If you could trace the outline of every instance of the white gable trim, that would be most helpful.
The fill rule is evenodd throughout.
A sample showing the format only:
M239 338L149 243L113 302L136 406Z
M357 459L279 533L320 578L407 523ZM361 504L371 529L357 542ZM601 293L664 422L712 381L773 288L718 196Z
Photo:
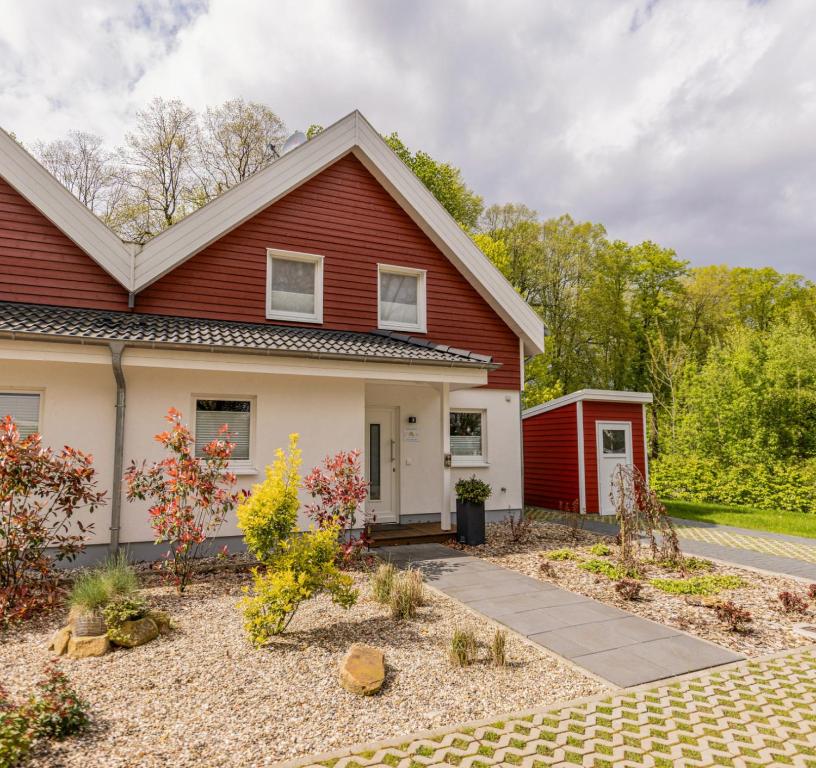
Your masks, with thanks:
M361 114L355 111L309 141L174 225L148 242L137 256L135 266L135 290L141 290L333 163L351 151L356 156L499 315L521 337L528 355L543 351L545 330L542 321L476 246L424 185L394 153Z
M645 404L654 402L652 393L590 389L583 389L552 400L537 406L532 407L523 411L522 418L527 418L565 406L572 403L580 403L584 401L594 401Z
M129 247L4 130L0 129L0 176L35 207L101 267L128 290L132 290L132 257Z

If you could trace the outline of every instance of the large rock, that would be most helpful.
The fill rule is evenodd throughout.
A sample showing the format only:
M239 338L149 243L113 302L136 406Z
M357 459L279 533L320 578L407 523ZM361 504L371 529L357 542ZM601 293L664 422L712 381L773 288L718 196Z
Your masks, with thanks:
M78 636L72 635L68 643L67 654L69 658L78 659L101 656L110 651L110 642L106 635L94 636Z
M148 617L124 622L114 630L109 630L108 636L115 645L130 648L137 647L153 640L159 635L159 630L155 621Z
M160 635L164 635L168 634L172 631L174 626L171 618L166 612L158 610L152 610L147 613L147 618L153 620L157 627Z
M341 663L339 676L340 684L347 690L358 695L370 695L380 690L385 679L384 655L380 649L365 644L355 643L349 649Z
M72 628L70 624L63 627L56 632L51 639L48 646L48 650L53 651L58 657L66 653L72 634Z

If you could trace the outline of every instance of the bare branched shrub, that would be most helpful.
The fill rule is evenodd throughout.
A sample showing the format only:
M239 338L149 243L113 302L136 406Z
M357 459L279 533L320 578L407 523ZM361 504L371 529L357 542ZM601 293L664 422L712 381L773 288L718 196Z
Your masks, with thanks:
M641 539L645 538L652 560L676 565L682 569L683 558L680 551L678 537L664 506L650 488L638 468L621 464L614 470L611 495L619 528L617 540L620 546L619 561L623 568L636 567L641 559Z
M523 509L516 517L512 512L502 521L504 526L508 532L510 540L514 543L521 543L527 540L530 536L532 529L533 521L525 515Z

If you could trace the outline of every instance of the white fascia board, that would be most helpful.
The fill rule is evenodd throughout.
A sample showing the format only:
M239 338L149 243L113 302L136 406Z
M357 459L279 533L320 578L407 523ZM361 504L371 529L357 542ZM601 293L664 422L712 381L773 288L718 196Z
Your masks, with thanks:
M543 322L500 272L481 251L427 188L397 156L363 116L356 112L358 118L357 131L357 144L354 153L423 231L474 287L482 297L517 334L523 341L528 354L537 354L544 351L545 328Z
M355 133L355 114L352 113L300 147L287 153L268 167L227 191L211 202L197 210L147 242L136 258L135 273L136 290L140 291L212 243L320 172L352 149Z
M101 267L127 290L132 290L131 273L131 254L127 245L4 130L0 129L0 176L25 198Z
M522 338L528 355L543 352L545 331L543 322L452 218L425 186L397 156L359 112L355 111L264 169L174 225L148 242L136 257L135 290L141 290L333 163L351 150L366 167L498 314Z
M653 393L624 391L589 389L582 389L525 410L522 414L522 418L527 418L574 403L585 401L595 401L642 404L653 402Z

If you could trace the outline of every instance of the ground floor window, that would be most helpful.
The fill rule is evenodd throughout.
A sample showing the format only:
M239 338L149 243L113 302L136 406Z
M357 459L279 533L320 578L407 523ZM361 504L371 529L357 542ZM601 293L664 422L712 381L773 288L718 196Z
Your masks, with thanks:
M485 440L485 412L481 410L450 410L450 446L453 465L463 465L486 463Z
M39 431L40 393L6 392L0 392L0 419L10 414L22 438Z
M229 440L236 444L232 456L232 462L250 462L251 401L244 399L196 399L195 442L195 455L199 457L203 456L203 447L218 437L220 428L226 424L229 430Z

